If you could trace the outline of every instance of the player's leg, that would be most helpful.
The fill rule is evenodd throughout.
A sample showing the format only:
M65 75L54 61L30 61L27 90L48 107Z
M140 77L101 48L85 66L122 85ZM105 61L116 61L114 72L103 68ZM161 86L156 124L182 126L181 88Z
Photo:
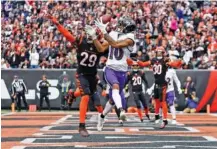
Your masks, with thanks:
M89 134L86 129L85 122L86 115L88 106L90 92L88 79L87 76L82 75L78 75L77 73L76 78L76 84L80 91L81 97L80 105L79 106L79 111L80 113L79 118L80 116L79 120L80 124L79 122L79 132L82 137L88 137L89 135Z
M28 110L28 105L26 100L25 93L24 93L20 96L22 96L22 99L26 110Z
M17 95L17 107L19 113L21 110L21 97L19 93Z
M102 113L103 112L103 108L100 102L100 97L98 92L96 92L98 91L94 92L92 96L91 97L92 101L93 100L96 110L97 108L98 113Z
M167 103L170 108L170 110L172 117L172 124L176 124L176 111L174 102L175 98L175 94L174 91L171 91L167 93L166 96Z
M141 105L139 99L139 94L135 92L133 92L134 101L135 101L137 108L137 112L139 117L141 121L142 123L143 121L143 119Z
M159 92L159 87L156 83L155 85L154 90L154 95L155 109L155 123L159 123L160 122L160 118L159 113L161 105L160 106Z
M51 108L50 107L50 102L47 94L45 97L45 101L47 105L49 112Z
M123 90L124 90L124 89L126 82L126 73L124 72L117 72L116 74L118 79L119 85L119 93L121 97L121 100L122 108L119 108L120 112L120 119L124 121L126 121L126 118L125 111L127 111L126 106L126 101Z
M149 121L150 119L149 112L148 103L145 97L145 95L142 91L139 95L139 99L141 102L144 108L145 114L148 119Z
M117 76L121 74L119 74L120 72L115 71L109 68L106 68L105 71L105 78L107 82L110 86L112 89L112 93L110 99L114 99L113 100L115 104L118 109L119 110L121 111L121 115L120 117L124 119L126 118L124 114L124 111L122 105L120 93L120 86L119 81ZM124 78L125 80L125 75Z
M43 101L44 95L41 94L40 97L39 110L40 112L42 109L43 105Z
M162 108L163 116L163 122L160 128L162 129L166 127L165 126L168 124L167 117L168 109L166 99L166 91L167 87L166 86L162 86L162 88L160 88L161 92L161 94L160 99Z

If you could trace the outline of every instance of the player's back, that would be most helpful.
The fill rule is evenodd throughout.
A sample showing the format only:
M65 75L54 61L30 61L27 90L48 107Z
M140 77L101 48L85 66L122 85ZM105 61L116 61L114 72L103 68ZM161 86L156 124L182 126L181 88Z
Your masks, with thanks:
M165 78L167 82L167 92L175 90L174 89L174 82L173 84L174 80L174 77L175 73L176 73L174 69L171 68L167 70L166 77Z
M114 48L110 46L109 49L109 54L108 58L107 63L106 62L107 67L114 69L112 70L121 71L126 71L128 70L128 66L126 61L130 54L133 50L133 46L130 46L122 48ZM110 35L115 41L119 40L132 39L134 42L134 34L132 33L125 33L127 34L116 32L117 31L112 31L110 34Z
M162 85L167 85L167 83L165 79L166 74L167 70L166 61L165 63L164 59L160 59L154 58L151 60L151 64L153 65L153 71L155 80L155 84Z
M88 43L86 38L84 38L78 46L77 54L77 58L78 64L77 73L82 74L96 74L97 72L97 68L99 61L100 58L102 54L98 52L96 48L93 43Z

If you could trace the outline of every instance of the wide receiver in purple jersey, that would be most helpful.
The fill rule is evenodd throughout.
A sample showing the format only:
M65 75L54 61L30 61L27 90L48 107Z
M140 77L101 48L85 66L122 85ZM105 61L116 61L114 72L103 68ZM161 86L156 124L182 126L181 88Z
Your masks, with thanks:
M107 41L102 44L96 39L98 38L94 38L94 43L99 51L99 52L103 52L108 49L109 49L109 54L108 58L104 72L105 74L105 78L107 82L110 86L111 87L109 93L110 99L112 99L112 101L108 102L102 114L100 115L99 116L97 130L102 131L105 114L106 116L115 104L118 109L120 113L120 119L125 120L126 120L125 112L121 101L122 100L124 99L123 89L126 82L126 76L128 69L127 59L130 55L130 54L133 50L134 42L135 44L135 39L133 31L135 31L136 27L135 22L129 17L122 17L118 22L118 26L119 31L113 31L108 34L106 30L108 23L103 25L102 20L99 20L95 21L95 25L99 28L104 35L104 39ZM95 36L95 35L93 27L86 27L86 33L93 37Z

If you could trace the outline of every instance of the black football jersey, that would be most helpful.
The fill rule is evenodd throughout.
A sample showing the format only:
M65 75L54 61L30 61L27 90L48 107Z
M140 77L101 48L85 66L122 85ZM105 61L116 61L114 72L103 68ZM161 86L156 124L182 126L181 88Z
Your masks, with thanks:
M140 71L136 72L132 71L128 76L128 78L127 82L131 82L130 83L132 87L132 91L135 92L139 92L143 91L143 83L144 85L144 82L147 89L148 85L144 72Z
M88 43L85 37L81 42L81 43L76 46L78 47L77 54L77 58L78 64L77 73L80 74L93 74L93 75L97 73L97 68L100 58L103 54L103 53L98 52L96 48L93 43Z
M164 59L160 59L160 60L156 58L155 58L151 60L151 63L153 67L153 71L155 80L155 84L162 85L166 85L167 83L165 79L166 74L167 70L167 68L168 68Z

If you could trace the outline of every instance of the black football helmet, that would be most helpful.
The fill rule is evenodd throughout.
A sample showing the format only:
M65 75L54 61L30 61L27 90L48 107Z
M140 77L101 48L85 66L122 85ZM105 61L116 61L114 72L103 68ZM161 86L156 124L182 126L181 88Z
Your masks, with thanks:
M129 17L124 16L120 18L117 25L118 28L121 28L123 33L128 33L132 32L136 30L136 25L134 20Z

